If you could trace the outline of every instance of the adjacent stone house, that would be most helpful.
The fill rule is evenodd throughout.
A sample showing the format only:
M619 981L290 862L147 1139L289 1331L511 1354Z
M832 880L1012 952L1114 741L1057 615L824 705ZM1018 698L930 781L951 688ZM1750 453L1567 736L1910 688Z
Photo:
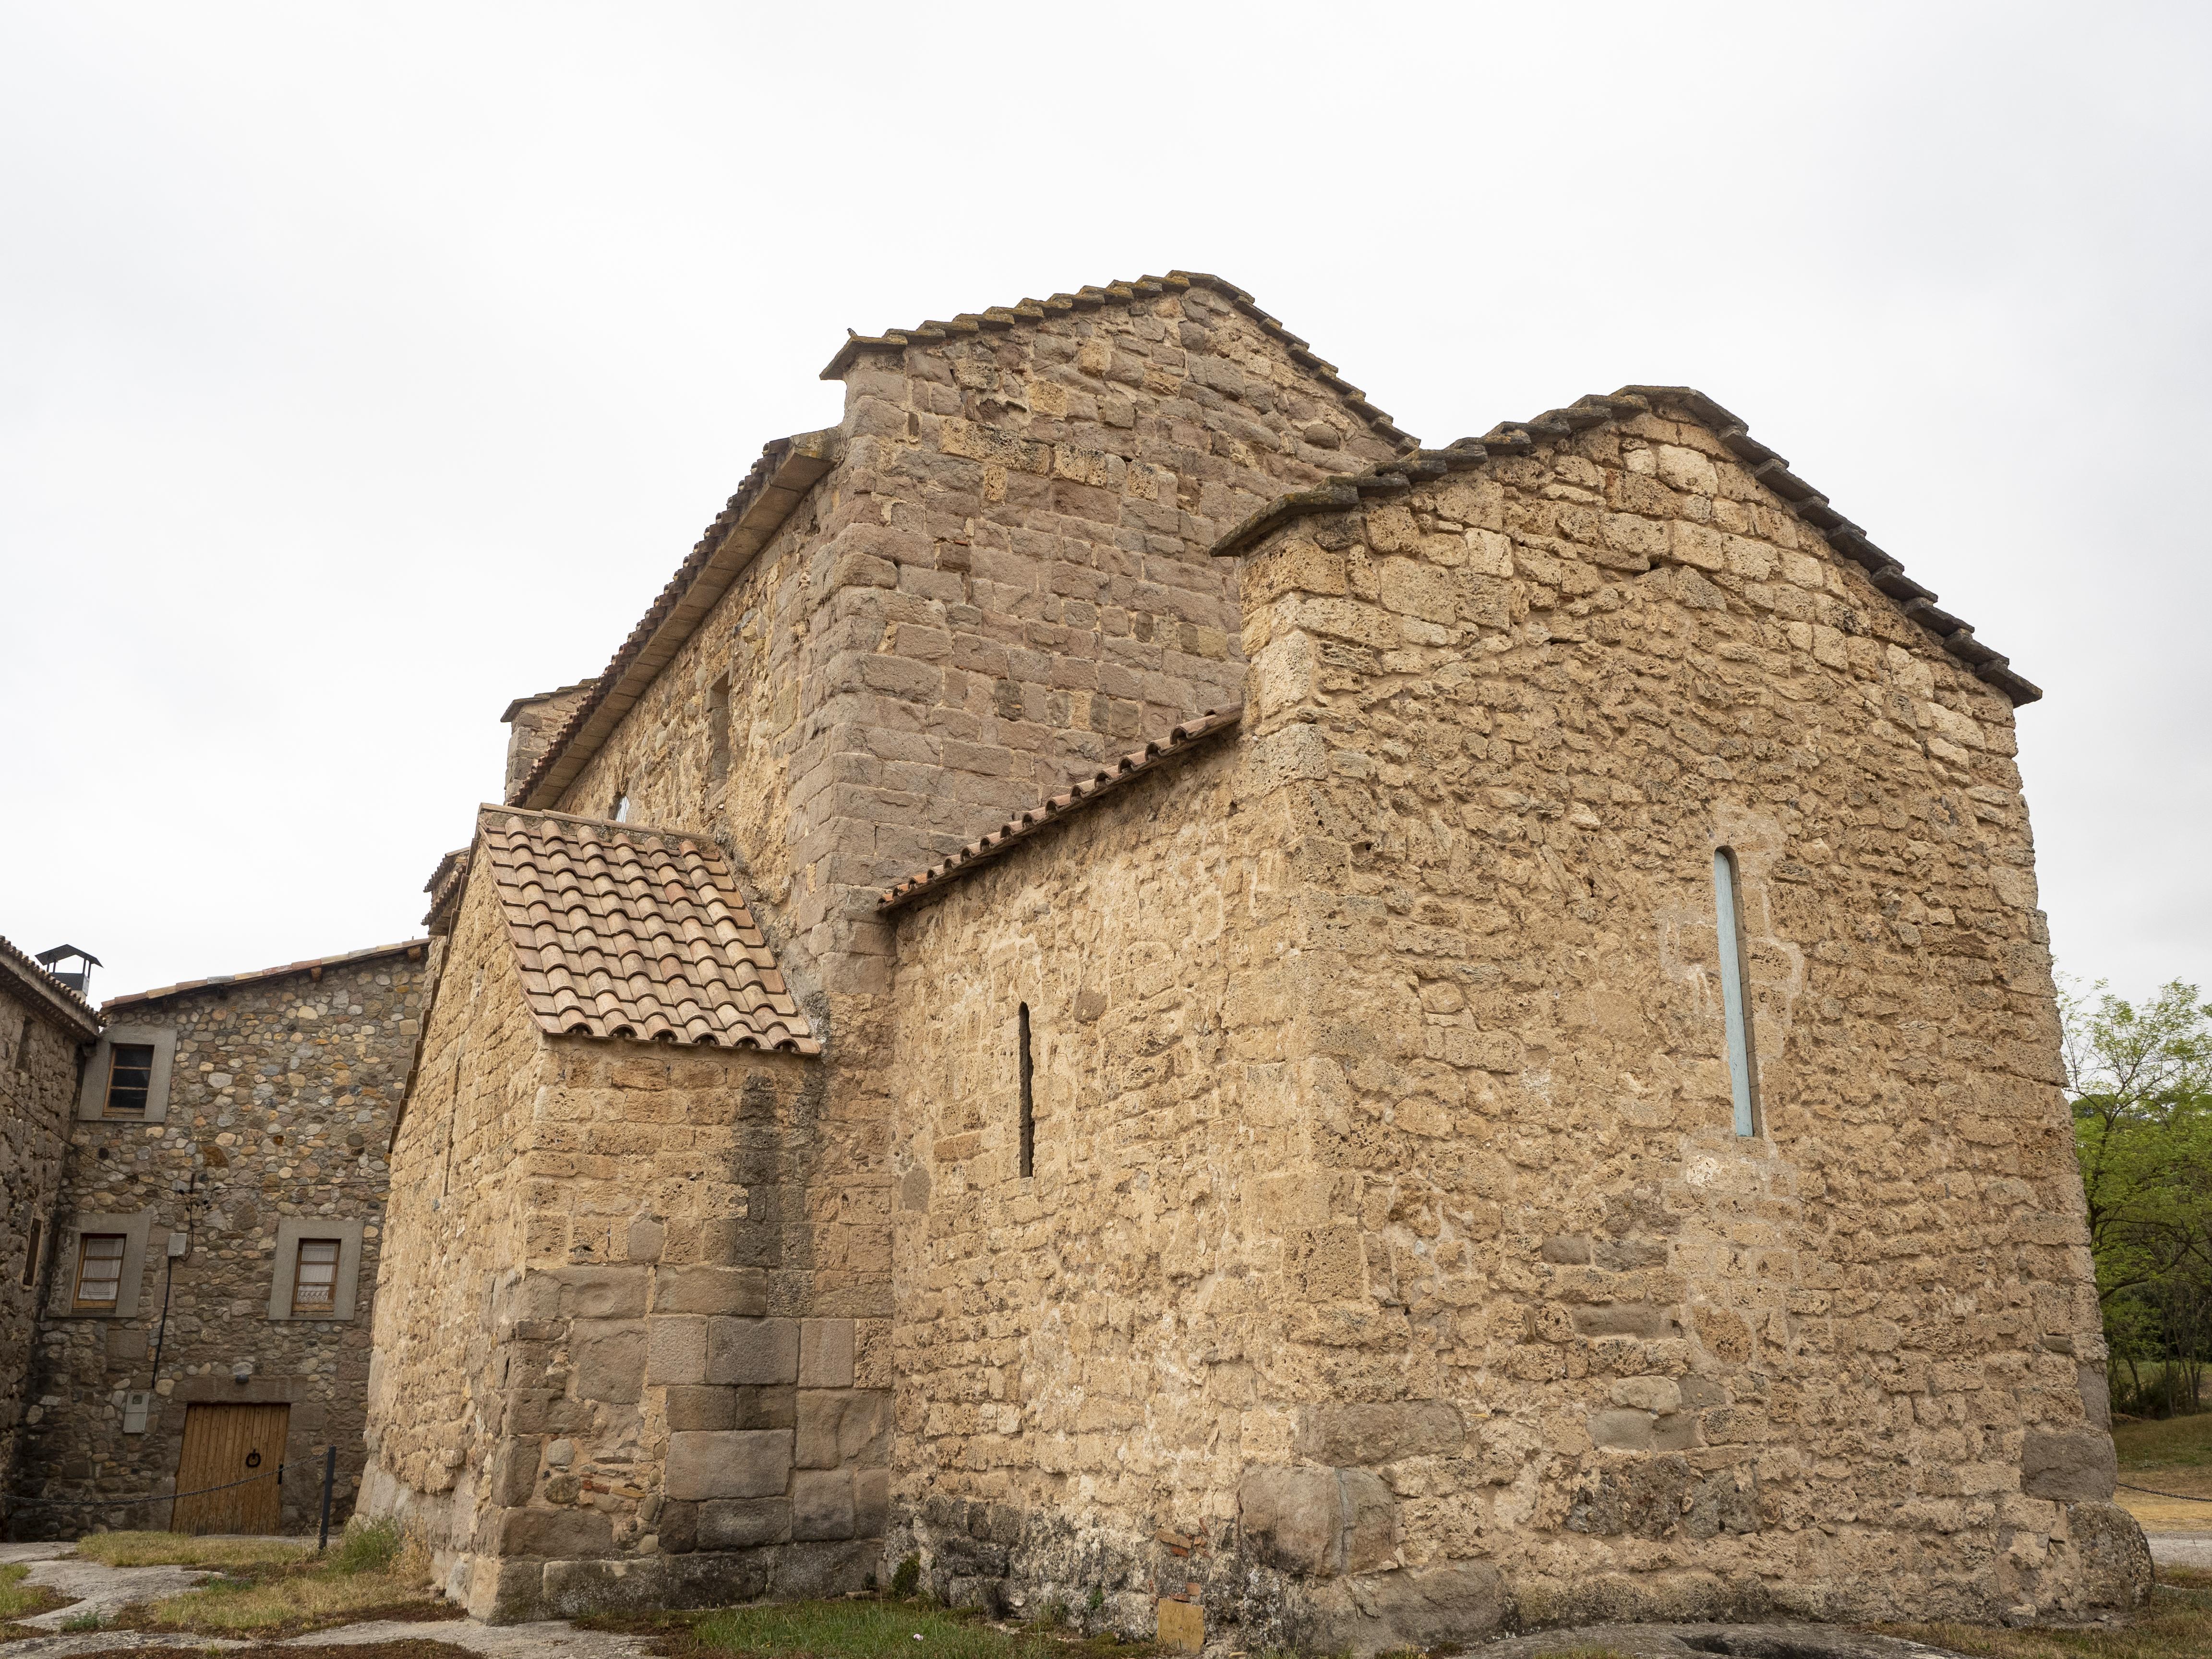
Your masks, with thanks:
M426 939L109 1000L80 1075L73 1068L61 1127L68 1138L32 1368L36 1399L25 1413L21 1488L41 1503L11 1517L18 1535L74 1535L88 1523L194 1530L303 1531L317 1524L326 1447L337 1448L336 1517L348 1514L359 1479L374 1290L389 1176L384 1155L413 1050L429 968ZM143 1496L151 1502L95 1509L64 1506ZM227 1491L170 1503L167 1494L218 1486Z
M392 1159L400 1195L381 1283L367 1502L421 1526L470 1607L488 1614L857 1587L910 1553L943 1594L1022 1607L1057 1600L1134 1633L1237 1626L1237 1642L1380 1649L1591 1615L2092 1615L2142 1595L2148 1556L2112 1492L2100 1340L2011 720L2038 691L1717 404L1685 388L1632 387L1424 451L1228 284L1177 273L847 342L842 424L773 445L604 673L515 728L508 793L431 882L442 970Z
M27 1413L35 1408L32 1370L37 1312L57 1220L65 1152L82 1056L99 1034L99 1018L82 997L5 939L0 939L0 1200L4 1200L5 1230L0 1232L0 1496L16 1491ZM8 1513L4 1495L0 1497L0 1518Z

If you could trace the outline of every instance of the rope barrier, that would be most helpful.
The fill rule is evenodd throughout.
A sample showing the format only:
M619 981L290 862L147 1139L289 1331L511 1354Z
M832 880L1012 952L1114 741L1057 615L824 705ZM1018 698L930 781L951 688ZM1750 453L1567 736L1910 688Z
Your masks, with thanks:
M2116 1482L2117 1486L2127 1490L2185 1502L2209 1504L2212 1504L2212 1498L2170 1493L2135 1486L2124 1482Z
M102 1500L60 1500L5 1494L9 1504L38 1507L126 1507L142 1504L167 1502L230 1489L271 1479L280 1480L285 1466L280 1462L274 1469L234 1482L185 1492L149 1494L133 1498Z

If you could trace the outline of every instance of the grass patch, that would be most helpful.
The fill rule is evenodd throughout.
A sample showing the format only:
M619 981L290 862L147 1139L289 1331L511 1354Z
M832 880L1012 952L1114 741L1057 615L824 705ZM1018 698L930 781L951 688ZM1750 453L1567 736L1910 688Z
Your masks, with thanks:
M114 1567L172 1565L221 1569L276 1565L296 1562L313 1551L305 1540L216 1538L168 1532L120 1531L90 1534L76 1541L75 1555Z
M748 1659L1148 1659L1157 1650L1151 1643L1127 1644L1109 1637L1085 1638L1043 1620L1010 1628L989 1622L974 1609L945 1609L918 1600L860 1597L691 1613L600 1616L577 1620L586 1627L655 1636L665 1651L681 1659L715 1659L728 1654Z
M230 1636L292 1636L373 1619L440 1619L461 1617L461 1609L429 1594L428 1554L403 1540L394 1522L386 1521L350 1524L340 1543L323 1557L295 1550L279 1559L226 1567L223 1576L193 1590L128 1609L118 1622L137 1630Z
M2175 1570L2160 1568L2159 1583L2144 1611L2124 1626L2079 1629L2012 1629L1948 1624L1875 1626L1881 1632L1981 1659L2200 1659L2212 1652L2212 1590L2167 1583ZM2194 1579L2212 1579L2212 1575L2190 1574Z
M2115 1492L2115 1501L2130 1511L2148 1531L2212 1531L2212 1412L2162 1420L2148 1419L2115 1423L2112 1432L2123 1486ZM2130 1486L2155 1489L2155 1492L2130 1490Z
M1060 1659L1074 1649L1100 1646L1034 1625L1009 1632L968 1613L927 1607L921 1602L856 1599L731 1609L711 1613L692 1626L693 1640L702 1651L742 1656L749 1659ZM1134 1653L1138 1647L1108 1643L1101 1651Z
M47 1586L28 1584L24 1582L30 1570L28 1564L0 1565L0 1622L34 1616L70 1604L75 1598L63 1596Z

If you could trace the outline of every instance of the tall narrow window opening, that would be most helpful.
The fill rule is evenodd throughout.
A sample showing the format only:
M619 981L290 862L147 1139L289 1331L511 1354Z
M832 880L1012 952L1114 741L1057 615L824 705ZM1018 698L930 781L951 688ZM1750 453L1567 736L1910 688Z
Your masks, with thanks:
M1018 1019L1019 1080L1019 1125L1018 1174L1024 1178L1034 1175L1035 1126L1033 1093L1033 1067L1030 1010L1025 1003L1019 1006Z
M1744 1138L1759 1133L1759 1103L1746 952L1738 867L1733 850L1724 847L1714 851L1717 946L1720 957L1729 1077L1733 1100L1735 1132Z
M25 1261L19 1285L27 1288L34 1285L43 1245L45 1221L43 1217L33 1217L30 1222Z
M154 1062L154 1050L151 1045L118 1043L112 1047L108 1085L103 1105L105 1116L143 1117L146 1111Z
M710 743L707 780L710 789L723 786L727 779L731 752L730 678L726 674L715 681L709 689L708 702Z
M125 1243L124 1235L88 1235L82 1237L74 1302L76 1308L82 1310L113 1312L118 1305Z

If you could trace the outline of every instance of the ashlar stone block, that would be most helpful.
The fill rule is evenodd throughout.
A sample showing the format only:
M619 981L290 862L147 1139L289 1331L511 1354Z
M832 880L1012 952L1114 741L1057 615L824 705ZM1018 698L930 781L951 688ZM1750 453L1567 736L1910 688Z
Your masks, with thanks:
M855 1322L849 1318L811 1318L801 1321L799 1358L797 1381L803 1389L848 1389L853 1385L855 1340Z
M794 1383L798 1379L799 1359L799 1322L787 1318L715 1318L709 1321L706 1382L717 1384L761 1384Z
M787 1429L751 1431L676 1431L671 1434L665 1476L665 1491L669 1498L682 1501L775 1496L785 1492L793 1465L793 1433Z
M848 1471L802 1471L793 1478L791 1502L792 1537L794 1540L849 1539L855 1535L855 1509L853 1478Z

